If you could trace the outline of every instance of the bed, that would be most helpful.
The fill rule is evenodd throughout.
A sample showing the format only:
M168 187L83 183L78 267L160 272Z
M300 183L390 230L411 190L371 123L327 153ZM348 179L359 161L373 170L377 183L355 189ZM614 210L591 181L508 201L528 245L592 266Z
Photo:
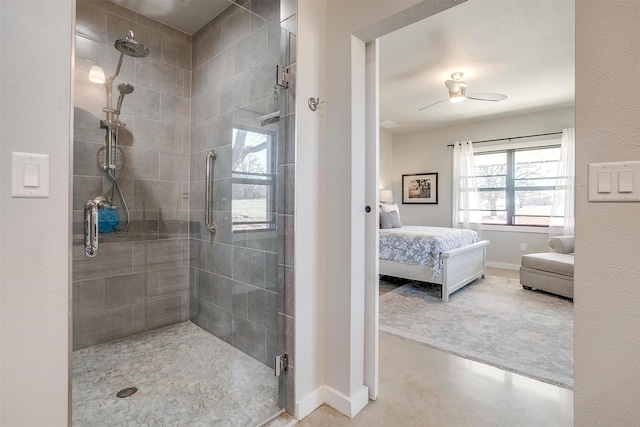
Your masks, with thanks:
M390 276L438 284L442 286L442 301L447 302L451 294L478 278L483 278L485 273L486 251L489 241L479 239L478 234L472 230L419 226L398 226L398 227L380 229L379 238L380 251L379 274Z

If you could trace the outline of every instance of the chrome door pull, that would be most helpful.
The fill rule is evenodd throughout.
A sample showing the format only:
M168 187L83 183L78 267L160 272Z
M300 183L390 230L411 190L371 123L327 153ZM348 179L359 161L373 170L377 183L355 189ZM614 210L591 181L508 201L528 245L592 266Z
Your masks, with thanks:
M95 200L90 200L85 204L84 213L85 255L89 257L94 257L97 255L98 247L98 239L99 235L98 226L98 202Z

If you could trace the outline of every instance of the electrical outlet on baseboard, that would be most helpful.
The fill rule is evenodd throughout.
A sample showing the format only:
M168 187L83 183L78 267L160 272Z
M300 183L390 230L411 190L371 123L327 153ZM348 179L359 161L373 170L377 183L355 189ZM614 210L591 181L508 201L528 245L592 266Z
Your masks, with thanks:
M521 243L520 248L521 251L526 251L526 243Z

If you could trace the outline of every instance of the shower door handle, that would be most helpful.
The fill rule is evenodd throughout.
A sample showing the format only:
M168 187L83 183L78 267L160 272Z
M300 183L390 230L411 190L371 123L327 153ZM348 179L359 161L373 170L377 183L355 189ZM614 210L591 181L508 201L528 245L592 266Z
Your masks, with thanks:
M97 256L98 246L98 204L96 200L90 200L85 204L84 213L85 255L89 257L93 257Z
M215 150L212 150L207 153L206 162L205 192L205 222L207 230L213 234L216 232L216 225L212 222L211 217L211 206L212 179L214 162L217 157L217 154Z

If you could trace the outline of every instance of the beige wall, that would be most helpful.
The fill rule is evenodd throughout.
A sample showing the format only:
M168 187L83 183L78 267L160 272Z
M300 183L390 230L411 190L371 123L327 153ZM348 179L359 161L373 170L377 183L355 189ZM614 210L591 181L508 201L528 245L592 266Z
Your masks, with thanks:
M399 204L402 223L408 225L426 225L450 227L452 218L452 148L446 146L456 141L469 140L484 140L515 136L555 132L574 126L574 108L564 108L440 128L427 131L397 134L393 136L393 157L392 180L395 199ZM529 233L510 231L481 231L481 238L491 240L487 253L487 260L490 266L515 269L519 268L521 255L526 253L547 252L548 231L546 229L536 233ZM402 173L438 172L438 205L402 205ZM526 243L526 251L520 251L520 243Z
M1 1L0 6L1 121L0 130L1 151L0 224L0 426L65 426L68 418L69 344L70 226L70 137L72 26L72 0L53 1ZM11 198L11 155L12 151L48 154L50 158L50 197L39 199Z
M576 1L576 137L580 142L576 149L576 246L574 372L575 426L637 426L640 419L640 328L638 323L640 310L640 203L588 203L587 198L587 169L589 163L640 160L640 88L636 85L628 85L614 76L635 75L640 68L640 1Z
M392 190L393 166L393 137L390 133L380 130L379 143L379 188ZM394 201L399 201L399 196L394 195Z
M298 5L298 28L303 31L298 35L297 71L296 90L296 180L295 253L295 307L296 317L295 344L295 394L296 414L307 415L323 402L321 394L316 391L324 383L325 367L325 356L323 350L325 335L324 320L325 239L324 230L325 224L323 212L326 202L323 175L326 170L326 149L323 143L326 119L326 107L323 103L314 114L306 104L309 97L320 97L326 100L326 80L323 66L326 62L327 2L311 0L299 0Z

